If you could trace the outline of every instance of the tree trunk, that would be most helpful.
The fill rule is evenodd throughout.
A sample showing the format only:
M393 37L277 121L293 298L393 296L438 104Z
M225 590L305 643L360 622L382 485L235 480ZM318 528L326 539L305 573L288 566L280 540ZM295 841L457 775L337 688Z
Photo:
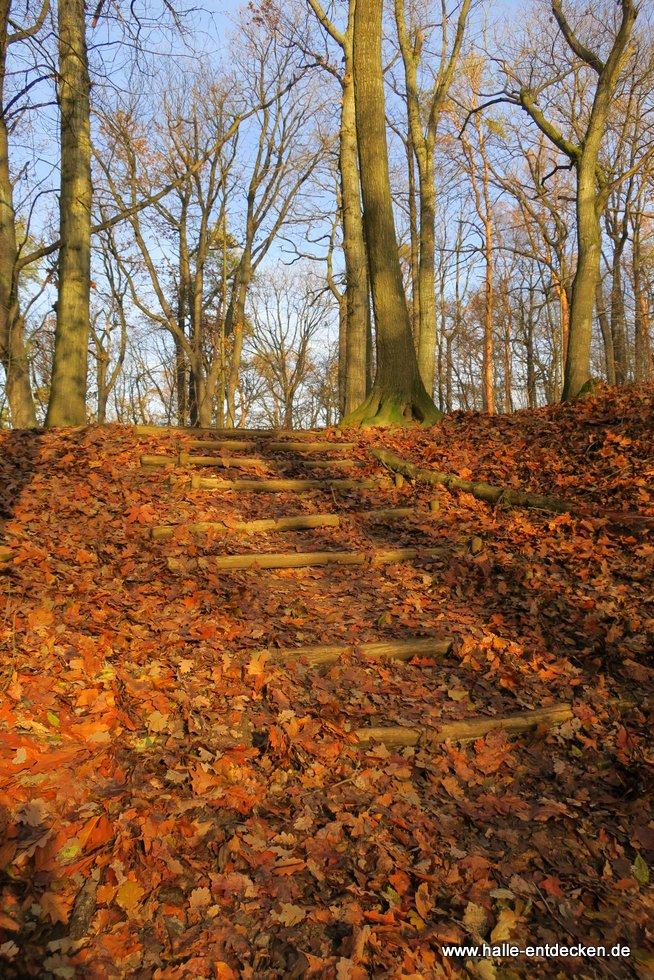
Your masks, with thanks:
M424 174L421 173L419 185L420 207L420 240L419 285L420 325L418 349L418 361L421 378L428 393L433 396L435 363L436 335L435 268L435 196L434 173L434 146L430 144L425 147Z
M372 391L362 406L345 418L346 424L404 424L413 419L429 425L441 417L420 378L404 291L393 218L386 138L384 93L381 57L382 5L376 0L357 0L354 34L354 79L358 144L364 215L364 224L377 337L377 369Z
M635 307L634 330L634 375L637 382L652 382L652 356L649 331L650 325L648 303L642 280L641 227L641 217L640 212L633 225L633 241L632 264Z
M187 366L186 357L183 346L179 337L173 333L173 337L175 346L175 370L178 424L183 427L186 426L188 418L188 389Z
M34 428L37 423L34 403L29 378L29 366L24 339L24 325L18 303L16 222L13 200L13 188L10 176L7 127L4 112L0 110L0 360L5 371L7 396L13 428ZM8 23L10 8L10 0L0 0L0 108L4 108L4 86Z
M596 289L600 271L601 241L601 227L596 205L596 177L595 170L597 157L595 153L585 153L577 168L577 189L576 202L578 253L577 267L573 283L568 352L566 360L562 398L566 401L575 398L589 378L593 315Z
M359 170L357 158L356 125L352 59L346 52L340 142L340 159L343 241L346 277L346 301L347 305L346 328L345 385L344 414L351 412L363 402L366 392L367 333L368 326L369 289L361 203Z
M339 323L338 342L338 399L339 419L345 414L346 396L347 343L347 299L345 294L338 296Z
M61 123L60 249L59 253L57 315L52 383L46 425L53 426L85 424L88 357L90 288L90 238L92 193L90 159L90 88L85 33L85 13L83 0L59 0L58 10L59 54L59 92Z
M408 192L409 226L410 231L411 293L412 302L411 309L412 330L414 338L414 342L417 352L419 349L420 327L420 281L419 274L420 248L416 199L415 168L415 158L412 140L409 133L407 142Z
M605 369L607 382L612 385L616 383L615 362L614 358L613 339L609 319L606 311L606 307L601 279L598 278L596 286L596 308L604 349Z
M227 331L233 338L232 360L230 366L226 393L228 425L233 428L236 424L236 410L235 405L239 379L243 340L247 292L251 277L251 259L249 254L246 250L241 259L241 265L235 278L227 319Z
M615 242L612 267L611 314L611 331L615 361L615 379L617 384L625 384L628 379L628 362L626 340L625 309L622 279L622 258L626 237L622 236Z

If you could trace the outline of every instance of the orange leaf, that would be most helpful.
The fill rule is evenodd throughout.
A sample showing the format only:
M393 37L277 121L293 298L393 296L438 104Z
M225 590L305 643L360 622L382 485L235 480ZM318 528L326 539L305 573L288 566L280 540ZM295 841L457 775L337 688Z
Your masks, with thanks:
M50 891L43 894L39 901L42 916L48 916L52 923L60 923L67 924L70 910L74 898L65 896L61 894Z
M120 907L130 915L134 912L146 890L135 881L131 880L126 880L118 889L115 901Z

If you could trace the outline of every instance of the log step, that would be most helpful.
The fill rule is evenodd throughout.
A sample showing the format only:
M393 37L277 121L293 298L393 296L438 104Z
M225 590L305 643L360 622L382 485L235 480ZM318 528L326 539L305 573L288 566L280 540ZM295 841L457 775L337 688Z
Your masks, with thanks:
M185 444L190 448L197 449L205 449L220 450L225 449L229 450L246 451L255 448L257 444L256 441L251 440L225 439L206 440L200 439L192 439Z
M319 436L322 430L300 430L260 429L235 428L230 429L220 428L207 428L183 426L165 426L138 424L134 426L134 430L137 435L160 435L169 433L176 434L203 435L229 439L234 438L246 438L267 439L271 438L282 439L310 439Z
M378 477L361 480L339 479L328 480L308 479L282 479L236 480L232 481L194 475L191 482L192 489L241 490L259 492L275 492L317 490L329 491L336 490L374 489L389 484Z
M231 529L249 534L270 531L302 530L328 526L339 527L339 516L334 514L318 514L316 515L301 515L284 518L231 522L201 522L184 525L180 525L192 533L201 533L210 531L215 529L220 530ZM175 526L161 526L152 528L150 532L152 538L156 540L164 540L174 537Z
M230 456L213 456L191 455L186 452L180 452L177 460L178 466L212 466L226 468L257 468L266 465L266 460L260 457Z
M351 459L308 460L301 458L291 458L282 460L275 461L277 465L284 467L302 467L308 469L357 469L364 468L367 464L362 461Z
M356 443L346 442L316 441L312 442L292 441L272 441L265 445L266 451L283 453L290 452L324 452L340 450L345 450L350 451L356 447Z
M389 747L416 746L423 736L426 742L439 743L448 740L463 742L477 739L496 729L501 729L509 733L521 733L543 725L548 727L560 724L574 717L571 704L559 704L550 707L517 713L508 716L478 717L447 723L435 730L399 726L383 727L367 727L354 730L359 742L364 743L378 741Z
M248 457L237 455L214 456L192 455L187 452L180 452L178 459L178 466L212 466L226 468L253 468L281 462L268 460L264 457ZM300 466L311 469L350 468L364 468L366 463L356 460L305 460L301 458L294 458L282 461L284 466Z
M176 464L176 457L150 454L142 454L140 457L140 466L146 468L173 468Z
M248 534L271 531L303 530L321 527L340 527L342 522L354 519L389 521L400 520L408 516L418 513L417 508L406 507L371 510L346 514L321 514L292 516L284 518L240 521L197 522L188 524L156 526L150 529L150 536L155 540L165 540L173 537L177 528L184 529L192 533L204 533L213 530L222 530L229 529L244 532Z
M268 651L271 656L285 661L305 658L310 667L337 662L342 655L354 652L368 658L375 659L407 661L416 657L441 657L448 654L452 646L453 639L437 640L433 638L413 638L408 640L398 641L383 641L345 645L329 645L309 647L300 647Z
M212 557L210 562L214 568L226 570L238 570L252 568L292 568L337 565L384 565L419 559L429 560L446 554L446 548L429 548L423 549L403 548L366 552L324 552L270 553ZM169 569L176 570L183 566L184 562L180 559L169 557L168 562Z

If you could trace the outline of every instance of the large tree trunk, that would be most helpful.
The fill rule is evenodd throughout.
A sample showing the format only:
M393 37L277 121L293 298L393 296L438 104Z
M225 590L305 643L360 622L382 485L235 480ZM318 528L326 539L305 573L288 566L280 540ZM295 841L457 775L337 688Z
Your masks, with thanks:
M61 161L59 283L57 305L57 320L52 381L47 417L47 426L85 425L88 355L90 287L90 239L92 191L90 161L90 88L85 33L85 13L83 0L59 0L58 11L59 53L59 91L61 122Z
M346 277L346 300L347 306L345 356L345 393L344 408L346 415L362 403L366 395L367 335L369 316L369 289L360 195L360 182L357 152L355 105L351 58L346 54L340 141L340 162L343 233L343 243Z
M435 423L440 416L420 377L404 291L393 217L386 138L384 94L381 58L382 5L376 0L357 0L354 35L354 77L358 146L364 213L364 224L377 337L377 369L372 391L361 407L346 417L345 424L402 424L414 419L426 424Z
M566 401L576 397L589 377L593 314L595 301L596 286L599 278L601 249L601 229L597 206L595 165L598 157L593 153L586 153L579 163L576 202L578 253L577 267L573 283L568 352L566 360L562 398Z
M13 203L13 186L10 178L7 129L4 113L0 110L0 360L5 372L7 397L13 428L32 428L36 426L36 415L29 377L29 366L24 339L24 324L19 307L17 285L17 251L15 213ZM0 0L0 109L4 107L4 86L8 23L10 8L10 0Z

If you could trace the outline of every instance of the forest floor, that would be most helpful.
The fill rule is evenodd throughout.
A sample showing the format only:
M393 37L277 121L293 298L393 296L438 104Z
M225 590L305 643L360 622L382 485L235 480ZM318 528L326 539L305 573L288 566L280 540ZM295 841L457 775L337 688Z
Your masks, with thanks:
M195 467L142 469L139 456L193 450L188 433L145 434L120 426L0 434L0 545L10 549L0 579L0 969L1 978L386 978L650 977L654 975L654 746L651 733L654 684L654 386L606 390L577 403L496 417L456 412L430 431L321 432L320 439L353 441L354 480L383 474L369 450L382 446L419 465L515 489L559 495L577 508L566 514L489 505L465 493L415 484L273 493L190 488ZM227 570L214 567L216 555L316 551L364 552L362 566ZM605 958L577 948L575 956L446 956L444 944L606 946ZM449 653L399 662L366 658L362 643L414 638L453 639ZM237 521L321 512L342 515L340 526L262 535L242 532ZM563 703L573 705L569 720L510 738L500 725L504 716ZM437 741L443 724L477 717L497 718L498 727L472 742ZM422 734L415 747L359 741L355 729L397 724ZM313 667L291 655L293 648L332 643L353 648L334 663ZM400 522L360 520L361 509L404 506L419 508ZM224 522L201 536L182 526L162 541L149 536L151 527L201 521ZM249 478L308 473L267 455ZM375 565L376 550L412 546L416 560ZM629 948L629 956L609 956L614 944Z

